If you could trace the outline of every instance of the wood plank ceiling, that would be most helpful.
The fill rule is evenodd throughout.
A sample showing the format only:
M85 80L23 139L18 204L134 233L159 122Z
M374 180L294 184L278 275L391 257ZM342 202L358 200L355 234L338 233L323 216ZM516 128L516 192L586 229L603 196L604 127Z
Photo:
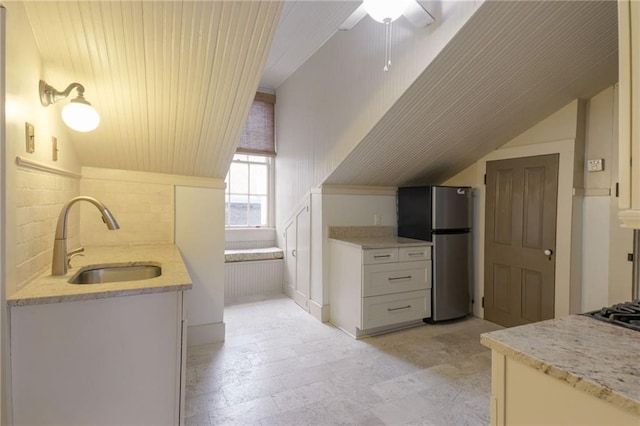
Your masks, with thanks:
M576 1L496 2L490 1L484 3L452 40L363 139L325 180L324 184L355 185L378 185L437 184L446 180L576 98L589 98L617 81L617 6L615 1Z
M24 2L43 60L43 75L49 84L60 90L73 81L81 82L86 88L85 97L101 114L101 125L92 133L71 133L82 166L133 170L219 178L224 179L257 87L282 10L282 2L276 1L197 1L71 1L57 2ZM60 108L68 101L61 101L53 107Z

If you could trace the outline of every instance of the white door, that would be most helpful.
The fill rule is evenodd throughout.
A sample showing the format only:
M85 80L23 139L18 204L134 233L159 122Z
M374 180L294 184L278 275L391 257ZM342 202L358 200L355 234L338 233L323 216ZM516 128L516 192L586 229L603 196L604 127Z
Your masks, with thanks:
M310 259L311 227L309 206L306 206L300 210L296 216L296 265L295 280L296 284L295 288L294 299L298 305L309 312L310 278Z

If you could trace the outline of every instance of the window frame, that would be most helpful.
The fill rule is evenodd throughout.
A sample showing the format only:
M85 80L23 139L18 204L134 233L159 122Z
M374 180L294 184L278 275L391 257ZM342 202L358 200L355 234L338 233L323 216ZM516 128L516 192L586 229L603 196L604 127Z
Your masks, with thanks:
M231 164L235 163L244 164L248 165L247 179L248 185L248 189L247 193L231 193L231 183L230 181L231 165L225 179L225 229L270 229L274 228L274 215L275 209L274 202L275 198L274 165L274 157L266 155L251 154L237 152L234 156ZM227 209L231 195L247 195L248 199L252 195L250 189L250 176L251 164L255 164L266 165L267 171L267 192L266 196L267 210L267 217L266 224L256 225L242 224L244 225L232 225L226 221L230 216L230 211L228 215ZM264 161L251 161L251 157L259 157ZM247 157L247 159L238 159L238 157ZM264 196L262 193L258 196Z

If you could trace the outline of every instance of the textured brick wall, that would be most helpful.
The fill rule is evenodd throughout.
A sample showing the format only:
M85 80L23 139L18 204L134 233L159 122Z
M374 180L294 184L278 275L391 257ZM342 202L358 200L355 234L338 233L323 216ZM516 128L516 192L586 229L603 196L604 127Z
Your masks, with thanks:
M121 181L101 179L85 179L81 183L81 194L95 197L106 205L119 223L120 229L116 231L111 231L104 225L98 212L93 206L87 203L83 203L80 223L82 243L87 246L96 245L116 245L174 243L174 196L173 185Z
M16 256L18 288L22 287L27 282L50 269L55 231L58 217L62 207L67 201L79 194L80 181L78 179L34 171L18 169L16 174L17 192L17 235ZM79 208L75 205L70 212L68 223L68 249L79 246Z

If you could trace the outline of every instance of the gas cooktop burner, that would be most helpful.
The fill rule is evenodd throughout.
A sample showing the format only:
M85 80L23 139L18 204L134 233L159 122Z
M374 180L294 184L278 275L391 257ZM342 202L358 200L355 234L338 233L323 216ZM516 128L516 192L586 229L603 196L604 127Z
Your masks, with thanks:
M633 330L640 331L640 299L632 302L621 303L608 307L600 309L602 310L585 313L584 315L593 317L593 318L613 324L622 326Z

